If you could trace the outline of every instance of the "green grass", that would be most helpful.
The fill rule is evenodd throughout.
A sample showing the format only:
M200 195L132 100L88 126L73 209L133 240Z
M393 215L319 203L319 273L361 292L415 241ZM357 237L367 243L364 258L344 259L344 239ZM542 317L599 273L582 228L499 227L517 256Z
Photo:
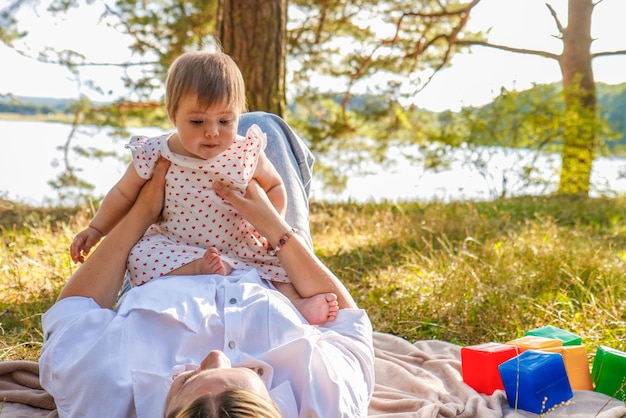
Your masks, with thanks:
M482 203L327 204L312 202L311 225L317 254L347 285L359 305L368 311L375 330L395 334L412 341L420 339L440 339L463 345L492 341L504 342L522 336L526 330L549 324L579 334L586 344L590 358L599 344L626 351L626 290L623 275L626 270L626 198L609 199L531 197ZM84 227L90 215L87 211L31 208L0 201L0 359L37 359L42 341L40 326L41 314L53 303L60 289L76 267L71 263L67 250L75 232Z

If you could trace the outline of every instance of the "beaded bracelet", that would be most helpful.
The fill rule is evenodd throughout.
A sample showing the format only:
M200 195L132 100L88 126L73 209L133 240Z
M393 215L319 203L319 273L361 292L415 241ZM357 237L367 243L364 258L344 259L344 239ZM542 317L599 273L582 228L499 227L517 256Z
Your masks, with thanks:
M275 257L280 250L286 243L291 236L297 233L298 233L298 229L292 228L287 232L280 238L276 247L272 247L270 246L267 250L268 254Z

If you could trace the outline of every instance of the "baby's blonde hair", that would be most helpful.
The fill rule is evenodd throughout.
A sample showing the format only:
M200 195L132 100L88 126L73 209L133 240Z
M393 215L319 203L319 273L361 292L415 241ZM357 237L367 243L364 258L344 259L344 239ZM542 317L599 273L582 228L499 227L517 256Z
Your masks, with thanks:
M247 110L245 84L239 68L232 58L226 54L219 52L194 51L185 53L177 58L171 66L168 72L166 84L166 110L171 117L175 115L182 97L189 95L196 96L198 105L208 107L225 102L231 106L232 110L241 114Z

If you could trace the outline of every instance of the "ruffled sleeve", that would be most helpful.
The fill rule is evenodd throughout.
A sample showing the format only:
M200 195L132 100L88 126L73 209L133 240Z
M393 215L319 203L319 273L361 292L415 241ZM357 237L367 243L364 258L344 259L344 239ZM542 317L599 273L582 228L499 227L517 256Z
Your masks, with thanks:
M262 131L258 125L254 124L247 130L245 140L245 146L246 152L244 152L244 178L249 181L252 177L257 166L259 158L259 154L267 147L267 139L266 134Z
M145 179L150 179L153 174L155 166L161 155L161 146L167 139L167 135L151 138L143 136L133 136L125 147L126 148L131 150L134 166L139 176Z

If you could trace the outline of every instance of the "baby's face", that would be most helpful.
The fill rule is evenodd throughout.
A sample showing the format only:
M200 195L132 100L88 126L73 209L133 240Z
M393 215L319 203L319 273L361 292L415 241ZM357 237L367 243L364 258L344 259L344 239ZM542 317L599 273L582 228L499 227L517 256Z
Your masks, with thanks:
M178 135L174 136L169 144L171 150L176 153L205 160L213 158L221 154L231 146L236 138L240 114L225 102L206 108L200 107L195 96L182 96L176 114L172 116L172 121L176 126Z

